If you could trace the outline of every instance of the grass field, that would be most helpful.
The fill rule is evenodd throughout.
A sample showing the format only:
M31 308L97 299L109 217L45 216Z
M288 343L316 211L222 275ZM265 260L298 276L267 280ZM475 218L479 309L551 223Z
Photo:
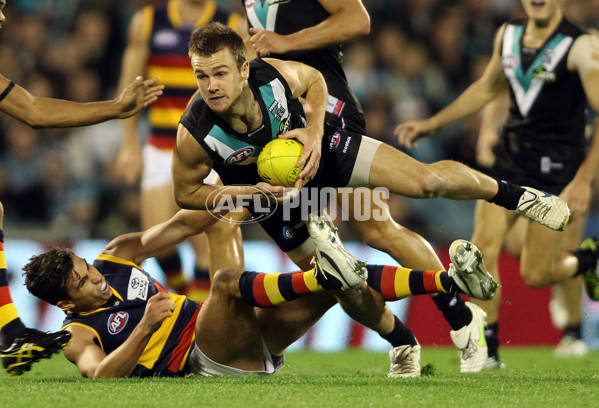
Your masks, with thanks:
M502 357L508 369L465 375L459 374L457 350L450 348L424 347L422 365L432 365L433 374L413 379L386 379L388 359L386 354L355 350L333 353L301 352L287 353L285 367L273 376L244 378L136 379L87 380L81 377L73 366L61 355L35 365L33 370L19 377L11 377L4 373L0 374L0 407L61 407L109 408L126 407L281 407L548 407L595 407L599 398L599 352L593 352L583 359L560 359L553 357L551 348L502 348Z

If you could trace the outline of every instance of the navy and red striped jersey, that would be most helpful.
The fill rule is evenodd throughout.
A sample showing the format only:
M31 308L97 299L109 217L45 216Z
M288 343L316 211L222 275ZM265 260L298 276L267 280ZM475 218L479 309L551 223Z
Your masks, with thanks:
M97 343L105 353L109 354L123 344L143 317L148 299L164 289L150 276L134 263L101 253L93 264L105 277L112 288L113 297L105 306L89 312L68 314L63 323L63 328L76 325L87 328L95 334ZM131 376L178 376L186 374L185 365L195 337L195 322L201 306L183 296L170 293L170 297L176 306L172 316L165 319L159 329L153 334L145 348Z

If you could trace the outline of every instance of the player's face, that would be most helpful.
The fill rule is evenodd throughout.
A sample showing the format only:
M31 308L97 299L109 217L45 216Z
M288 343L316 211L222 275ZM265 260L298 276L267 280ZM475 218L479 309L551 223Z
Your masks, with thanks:
M5 16L3 12L4 8L6 5L6 1L4 0L0 0L0 29L1 29L5 20Z
M69 297L68 302L73 304L75 311L91 311L105 304L113 295L112 290L105 278L94 266L90 265L83 259L77 256L73 255L74 266L72 274L67 286Z
M560 0L522 0L522 4L525 11L528 17L540 23L548 23L555 15L560 9Z
M224 113L230 110L238 100L244 88L244 84L247 80L249 73L249 63L246 61L241 69L238 68L231 51L227 49L223 49L208 57L205 57L193 54L191 58L191 64L194 71L201 96L211 110L217 113Z

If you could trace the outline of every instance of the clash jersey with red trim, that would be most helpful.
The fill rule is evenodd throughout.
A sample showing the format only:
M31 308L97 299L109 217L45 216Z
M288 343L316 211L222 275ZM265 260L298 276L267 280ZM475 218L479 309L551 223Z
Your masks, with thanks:
M118 258L102 254L94 262L94 266L103 274L113 290L113 298L103 307L86 313L68 314L63 323L63 328L76 325L84 327L92 331L96 337L96 342L108 355L123 343L142 319L148 299L164 289L150 276L134 263ZM153 334L145 348L131 376L178 376L186 374L185 367L188 355L195 337L195 322L201 306L183 296L170 293L170 297L176 306L172 316L164 320L159 329Z
M358 101L349 86L342 65L343 56L340 44L316 49L289 52L282 54L273 54L268 57L300 62L313 67L320 71L325 79L329 92L326 121L333 122L340 117L344 117L363 113ZM246 10L247 20L250 27L268 30L283 35L291 34L307 28L315 26L327 19L330 15L317 0L241 0Z
M217 21L227 25L233 29L237 29L241 16L236 13L232 13L218 5L212 0L206 2L205 11L194 24L184 24L178 10L178 0L170 0L166 3L153 7L148 7L143 10L145 22L145 29L150 51L147 72L147 78L159 77L165 88L162 95L150 108L149 114L151 129L149 143L160 149L173 149L175 144L178 122L185 109L190 98L198 88L188 55L188 42L192 32L197 28L205 25L211 21Z

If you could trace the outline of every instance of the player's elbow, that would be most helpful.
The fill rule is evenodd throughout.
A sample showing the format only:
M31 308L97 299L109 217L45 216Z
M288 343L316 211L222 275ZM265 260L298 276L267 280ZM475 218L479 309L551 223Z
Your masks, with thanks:
M34 113L33 113L23 117L18 118L22 121L22 122L34 129L39 129L47 127L40 116Z
M175 201L178 207L182 209L193 209L191 205L191 203L187 195L181 193L177 193L175 190Z

